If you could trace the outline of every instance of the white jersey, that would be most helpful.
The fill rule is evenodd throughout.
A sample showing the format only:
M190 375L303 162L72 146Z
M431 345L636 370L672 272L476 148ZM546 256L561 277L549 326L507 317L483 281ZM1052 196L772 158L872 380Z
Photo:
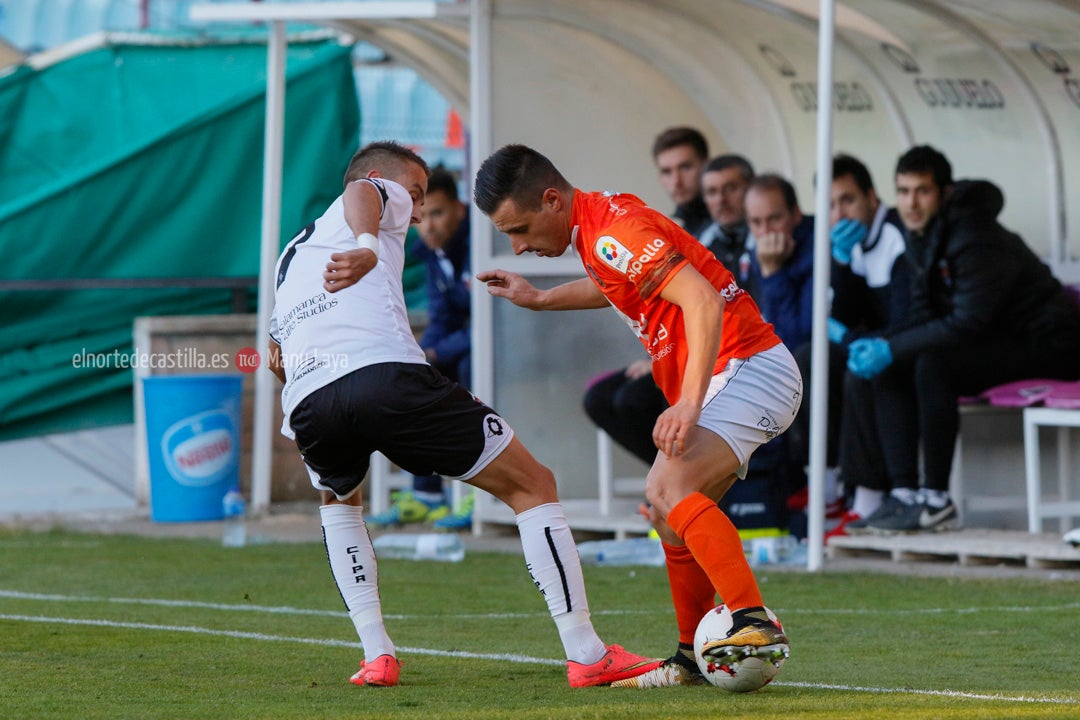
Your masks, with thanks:
M340 195L319 219L307 227L286 246L276 265L275 307L270 324L270 337L281 346L286 381L281 396L285 420L281 432L292 438L289 419L297 404L306 396L353 371L369 365L388 362L426 364L425 356L415 339L409 323L402 285L406 238L414 200L401 184L381 178L365 178L356 182L369 182L378 189L383 202L378 231L378 261L375 267L357 283L334 294L323 290L323 273L332 253L357 249L355 236L345 220L343 199Z
M889 219L887 207L882 203L879 207L865 242L857 244L852 248L850 266L853 273L864 278L869 288L881 288L891 284L894 262L905 253L905 244L903 233L894 220Z

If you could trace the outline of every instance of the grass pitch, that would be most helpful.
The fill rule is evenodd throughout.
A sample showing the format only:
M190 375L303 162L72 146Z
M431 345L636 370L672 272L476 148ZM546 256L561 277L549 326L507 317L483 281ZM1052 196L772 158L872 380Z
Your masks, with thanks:
M51 533L0 533L0 718L459 718L748 718L999 718L1080 719L1080 581L940 579L849 573L758 572L767 604L779 614L792 641L792 654L776 682L756 694L732 695L711 687L629 690L568 688L557 634L519 556L471 553L459 564L384 560L380 568L384 613L404 664L401 686L392 689L356 688L346 682L362 655L318 544L272 544L225 550L215 542ZM604 639L645 654L668 656L675 645L674 620L663 568L585 568L595 625Z

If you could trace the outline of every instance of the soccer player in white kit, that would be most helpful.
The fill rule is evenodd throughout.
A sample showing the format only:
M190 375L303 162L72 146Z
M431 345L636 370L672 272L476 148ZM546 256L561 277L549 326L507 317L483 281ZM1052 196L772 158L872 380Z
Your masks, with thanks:
M322 216L291 240L278 260L268 365L283 382L284 434L295 439L322 503L320 510L328 559L337 585L363 645L364 659L351 681L357 685L390 686L398 684L401 666L382 618L375 554L363 519L359 486L368 468L370 454L377 450L408 472L458 478L494 495L514 509L529 574L547 602L566 652L569 684L574 687L605 685L649 671L660 663L603 643L592 626L578 553L557 495L554 474L533 457L496 412L428 365L409 325L402 287L405 237L409 226L420 222L429 171L423 159L394 141L368 144L353 156L346 174L344 192Z

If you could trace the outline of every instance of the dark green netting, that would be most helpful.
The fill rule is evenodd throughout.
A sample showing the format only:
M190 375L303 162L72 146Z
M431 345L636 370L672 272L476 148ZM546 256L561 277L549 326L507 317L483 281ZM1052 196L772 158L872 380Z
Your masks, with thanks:
M38 71L25 68L0 80L0 279L248 277L257 275L260 232L266 54L265 44L239 42L232 44L191 45L115 44L82 54ZM71 359L78 353L132 352L132 322L136 316L230 312L232 295L228 290L171 288L0 292L0 439L132 421L130 368L76 368ZM319 214L340 193L342 175L359 137L359 116L349 47L325 41L290 43L288 51L281 243Z

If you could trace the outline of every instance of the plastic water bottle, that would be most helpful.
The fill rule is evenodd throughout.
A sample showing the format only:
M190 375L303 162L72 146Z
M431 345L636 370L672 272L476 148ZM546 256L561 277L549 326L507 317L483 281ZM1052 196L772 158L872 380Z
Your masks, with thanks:
M224 529L222 539L223 547L243 547L246 542L246 527L245 522L246 502L238 487L233 486L223 497L222 504L224 519Z
M781 565L806 565L808 551L807 544L792 535L783 535L757 538L751 540L750 565L755 566L766 564Z
M465 555L465 546L460 536L455 533L430 533L424 534L393 533L380 535L372 542L379 559L391 558L417 560L432 560L448 562L461 562Z
M619 540L610 540L590 541L577 544L578 552L582 563L588 565L613 566L664 566L665 556L659 540L644 537Z

